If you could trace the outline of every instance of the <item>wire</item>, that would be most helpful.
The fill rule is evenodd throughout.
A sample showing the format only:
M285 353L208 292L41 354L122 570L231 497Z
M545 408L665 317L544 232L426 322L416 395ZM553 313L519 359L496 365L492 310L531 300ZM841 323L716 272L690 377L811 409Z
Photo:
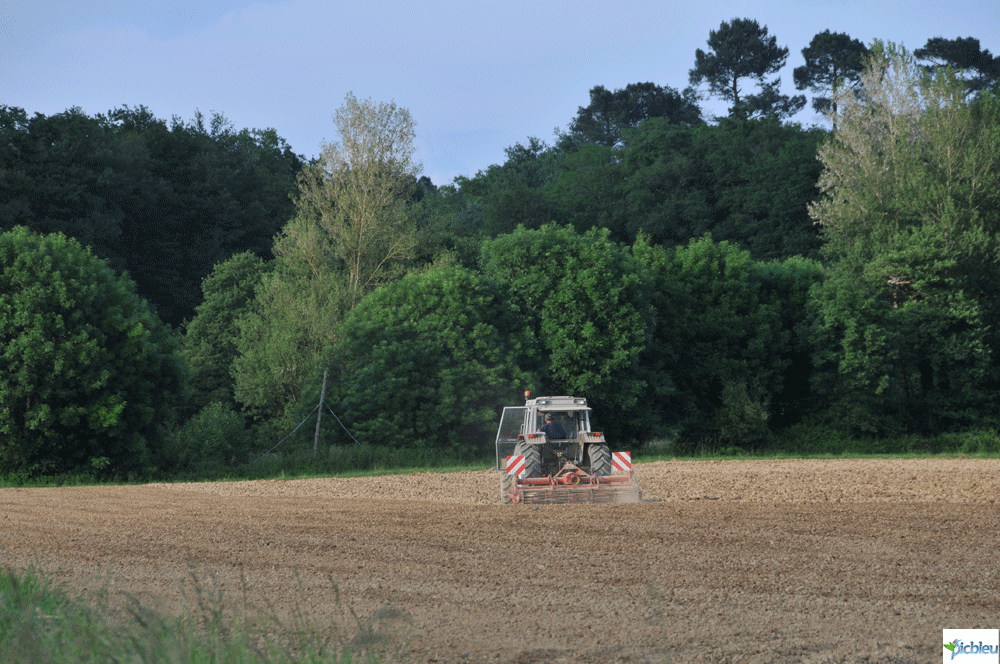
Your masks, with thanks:
M262 458L271 452L279 446L293 434L309 419L310 419L312 414L319 408L319 404L310 411L310 412L289 434L270 449L262 454L260 458Z
M324 405L326 405L328 409L341 426L354 442L362 446L362 447L366 447L364 444L359 442L351 433L341 421L339 418L329 405L324 401Z
M320 405L325 405L329 411L352 440L365 449L366 445L357 440L351 433L328 404L325 401L321 404L317 404L293 430L280 441L271 448L262 454L258 461L266 456L276 449L301 427L320 407ZM305 380L300 383L305 383L311 381Z

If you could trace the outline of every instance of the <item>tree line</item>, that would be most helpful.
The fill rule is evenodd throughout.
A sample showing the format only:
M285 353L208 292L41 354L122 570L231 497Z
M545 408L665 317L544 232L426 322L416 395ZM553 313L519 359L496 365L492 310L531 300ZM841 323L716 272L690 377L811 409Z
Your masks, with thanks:
M116 475L178 472L207 462L230 463L266 449L315 409L324 370L331 376L325 400L339 417L322 420L324 443L427 449L465 456L488 453L499 407L518 403L523 390L587 395L609 439L630 444L670 438L683 450L702 444L755 447L796 430L882 437L996 428L998 243L998 62L973 39L933 40L913 54L891 43L863 44L844 35L820 33L804 51L794 82L830 120L830 129L787 123L806 99L778 95L775 77L788 55L756 20L734 19L710 34L708 51L698 51L685 91L643 82L612 91L599 86L551 146L533 137L508 149L506 162L438 187L422 176L414 155L415 122L404 107L347 96L334 117L339 139L308 164L272 130L233 130L223 116L165 123L140 106L90 118L77 109L48 117L0 107L0 251L0 470L31 475L79 471ZM726 117L703 119L695 84L732 104Z

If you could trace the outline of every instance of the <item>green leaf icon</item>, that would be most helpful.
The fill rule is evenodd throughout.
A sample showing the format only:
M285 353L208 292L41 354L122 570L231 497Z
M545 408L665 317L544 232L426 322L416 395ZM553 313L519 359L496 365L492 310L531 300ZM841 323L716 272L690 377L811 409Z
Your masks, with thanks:
M955 649L955 643L957 642L957 638L956 640L950 643L945 643L944 646L948 650L953 652Z

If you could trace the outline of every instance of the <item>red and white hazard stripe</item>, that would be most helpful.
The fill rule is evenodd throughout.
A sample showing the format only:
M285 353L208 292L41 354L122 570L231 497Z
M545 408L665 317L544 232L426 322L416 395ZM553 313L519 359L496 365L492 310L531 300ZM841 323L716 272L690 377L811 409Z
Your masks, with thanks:
M622 472L631 472L631 459L630 452L626 451L622 452L614 452L612 456L612 461L613 469Z
M524 471L526 466L525 457L522 455L518 455L514 456L506 456L506 474L518 476Z

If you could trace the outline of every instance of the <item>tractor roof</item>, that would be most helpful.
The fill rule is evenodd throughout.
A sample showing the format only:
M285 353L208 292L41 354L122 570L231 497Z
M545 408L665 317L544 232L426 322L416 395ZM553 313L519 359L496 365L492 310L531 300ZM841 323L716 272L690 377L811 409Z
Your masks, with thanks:
M567 396L541 396L534 399L530 399L525 402L527 406L535 405L538 411L542 412L553 411L572 411L589 410L586 399L582 398Z

